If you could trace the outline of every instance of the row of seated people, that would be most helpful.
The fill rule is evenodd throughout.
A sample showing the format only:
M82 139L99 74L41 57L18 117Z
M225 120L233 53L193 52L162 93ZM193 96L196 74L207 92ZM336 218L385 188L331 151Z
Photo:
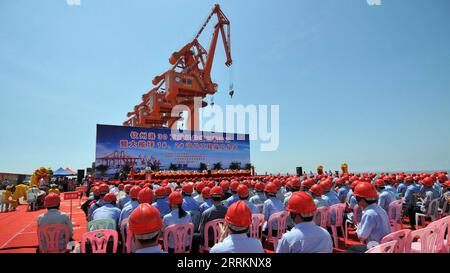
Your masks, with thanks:
M335 180L329 178L321 179L307 179L300 183L299 179L293 177L287 181L282 181L275 179L271 181L248 183L233 181L229 184L224 180L218 186L212 185L211 181L205 185L202 181L194 185L187 183L182 186L180 193L168 185L154 185L147 183L142 190L140 187L126 185L122 187L116 185L109 187L105 183L92 189L93 194L91 203L87 212L88 220L113 219L118 227L128 218L140 204L150 204L158 210L164 229L172 225L192 222L199 234L194 234L194 248L194 252L203 238L203 229L206 223L213 220L224 218L230 207L239 200L247 206L251 214L260 213L259 205L262 209L264 219L263 234L268 235L268 219L274 214L285 210L290 211L287 227L289 231L281 239L275 251L280 252L332 252L332 246L329 232L323 233L321 228L316 226L312 218L314 215L302 218L302 213L296 214L289 207L289 203L294 193L304 193L313 201L315 209L325 206L331 206L341 203L352 209L352 203L356 203L363 211L361 221L357 228L358 237L364 242L381 242L382 238L391 232L390 222L385 211L384 203L391 203L393 198L401 198L403 179L406 183L405 198L409 210L408 197L415 200L423 191L425 199L415 204L422 213L429 199L434 199L434 185L429 184L430 176L420 179L422 187L417 187L415 178L400 178L393 188L390 184L390 177L382 177L371 183L365 178L345 177ZM302 242L302 247L294 249L285 249L284 245L288 234L297 234L290 240ZM449 181L443 181L440 196L448 197ZM305 222L311 224L318 235L304 233L307 226ZM272 233L277 233L277 222L272 225ZM366 243L358 251L367 251ZM223 202L221 198L231 195ZM317 240L325 243L317 245ZM345 216L351 218L351 212ZM418 189L411 193L413 187ZM247 185L255 186L249 189ZM444 180L440 176L439 181ZM120 197L122 190L124 194ZM296 233L299 229L300 235ZM243 233L247 234L248 230Z

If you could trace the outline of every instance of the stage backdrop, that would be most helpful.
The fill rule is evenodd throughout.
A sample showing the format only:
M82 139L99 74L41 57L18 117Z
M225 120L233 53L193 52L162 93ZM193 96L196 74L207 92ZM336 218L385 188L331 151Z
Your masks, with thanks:
M211 171L216 163L220 162L222 169L229 169L232 162L238 162L243 169L250 161L250 152L249 135L232 134L228 136L224 133L199 132L187 131L173 133L168 129L159 129L136 127L104 125L97 125L96 156L96 177L102 176L111 178L126 165L135 167L136 172L142 171L148 167L158 168L160 170L168 170L175 165L180 170L199 170L201 162L206 164Z

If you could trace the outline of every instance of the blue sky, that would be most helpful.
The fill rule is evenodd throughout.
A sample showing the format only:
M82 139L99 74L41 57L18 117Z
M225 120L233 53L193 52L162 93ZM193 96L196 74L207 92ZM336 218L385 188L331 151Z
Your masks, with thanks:
M225 68L223 48L218 46L212 78L219 83L220 91L214 98L216 105L235 104L280 105L280 146L276 152L259 152L259 142L252 142L251 157L259 172L294 172L297 165L312 170L320 163L327 169L338 169L342 162L347 162L351 171L408 170L449 169L450 165L450 68L449 1L382 0L382 6L369 6L365 0L329 0L239 1L218 1L232 24L233 81L236 94L232 100L228 97L229 70ZM216 1L81 0L81 6L68 6L65 0L0 0L0 152L0 171L30 173L39 166L85 168L94 161L96 123L120 125L134 105L140 102L141 95L151 88L151 79L169 68L168 59L171 53L191 40ZM201 41L207 45L208 31Z

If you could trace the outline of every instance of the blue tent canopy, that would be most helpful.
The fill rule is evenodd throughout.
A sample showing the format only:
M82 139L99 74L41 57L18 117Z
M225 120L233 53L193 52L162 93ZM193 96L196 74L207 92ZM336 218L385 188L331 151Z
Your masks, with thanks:
M62 168L60 168L56 170L53 174L53 176L73 176L73 174Z

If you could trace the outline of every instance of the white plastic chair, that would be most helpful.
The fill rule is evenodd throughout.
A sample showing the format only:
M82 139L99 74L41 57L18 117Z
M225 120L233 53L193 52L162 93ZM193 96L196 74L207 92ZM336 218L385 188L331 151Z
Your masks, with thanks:
M420 228L418 224L419 222L419 217L422 221L421 222L421 226L424 227L425 225L425 221L426 217L432 218L430 219L434 222L437 218L439 213L438 207L439 209L439 198L435 198L437 199L433 199L428 206L426 214L420 213L416 213L415 217L416 225L416 229L418 229Z

